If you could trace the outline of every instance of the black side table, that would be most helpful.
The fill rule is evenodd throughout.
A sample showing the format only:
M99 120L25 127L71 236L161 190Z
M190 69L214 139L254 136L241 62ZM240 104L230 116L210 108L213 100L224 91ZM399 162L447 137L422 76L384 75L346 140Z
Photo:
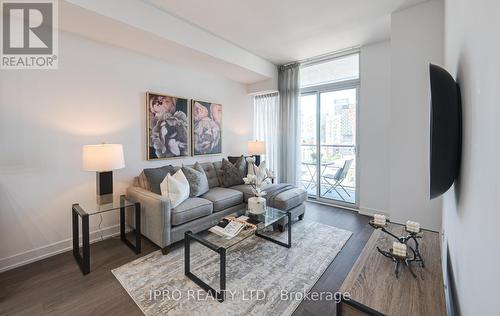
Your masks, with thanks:
M90 254L89 231L89 216L120 209L120 238L125 244L137 254L141 253L141 210L140 203L135 203L128 200L123 195L118 197L113 197L113 201L105 204L98 204L97 201L80 203L80 204L72 204L72 222L73 244L73 255L81 270L84 275L90 273ZM134 207L135 213L135 245L125 238L125 207ZM80 254L79 237L79 228L78 217L80 217L82 222L82 242L83 244L81 253Z

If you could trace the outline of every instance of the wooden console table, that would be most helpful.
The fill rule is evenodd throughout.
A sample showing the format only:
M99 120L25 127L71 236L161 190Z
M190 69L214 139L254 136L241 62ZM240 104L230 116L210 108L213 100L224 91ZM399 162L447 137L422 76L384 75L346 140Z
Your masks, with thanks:
M375 230L363 250L360 256L340 288L340 292L350 292L351 302L342 302L337 307L338 315L346 316L351 315L405 315L410 316L414 315L439 316L446 315L445 299L442 272L439 233L427 231L423 231L423 238L419 241L421 254L425 262L425 268L421 268L419 264L414 264L413 269L417 276L416 280L405 266L401 267L399 279L394 275L394 263L377 251L376 246L386 250L392 247L394 239L379 230ZM389 224L388 230L398 236L406 235L403 225Z

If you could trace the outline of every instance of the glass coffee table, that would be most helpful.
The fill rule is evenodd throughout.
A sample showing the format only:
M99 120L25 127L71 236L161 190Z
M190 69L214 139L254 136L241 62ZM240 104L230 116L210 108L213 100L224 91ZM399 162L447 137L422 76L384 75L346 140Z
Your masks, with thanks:
M230 239L217 235L206 230L196 233L189 231L185 231L185 275L213 297L217 299L219 302L223 302L225 298L226 284L226 252L232 247L254 235L287 248L291 248L291 213L287 211L283 211L270 207L261 215L252 215L243 209L225 217L237 217L243 214L251 219L256 226L244 229L236 236ZM190 261L191 250L190 247L191 241L195 241L219 254L220 260L220 287L219 291L216 290L202 280L197 276L191 272ZM283 218L288 218L287 226L287 241L286 243L266 235L263 231L275 224Z

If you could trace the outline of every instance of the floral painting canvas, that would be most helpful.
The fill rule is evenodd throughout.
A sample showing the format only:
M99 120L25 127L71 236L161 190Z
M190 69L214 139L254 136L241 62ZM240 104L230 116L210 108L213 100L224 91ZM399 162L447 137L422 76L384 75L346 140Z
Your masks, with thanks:
M193 133L192 137L193 145L193 155L203 155L220 154L222 151L222 105L220 104L192 100L192 109L191 109L193 125Z
M187 99L152 93L147 93L147 152L147 160L163 159L186 156L189 156L188 103Z

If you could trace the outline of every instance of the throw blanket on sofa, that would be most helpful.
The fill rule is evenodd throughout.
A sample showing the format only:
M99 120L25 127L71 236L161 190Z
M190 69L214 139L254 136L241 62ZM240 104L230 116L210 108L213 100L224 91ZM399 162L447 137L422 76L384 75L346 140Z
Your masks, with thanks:
M278 184L272 184L268 186L265 188L265 192L267 193L264 197L268 206L275 207L274 202L275 199L279 194L294 188L294 186L290 184L282 183Z

